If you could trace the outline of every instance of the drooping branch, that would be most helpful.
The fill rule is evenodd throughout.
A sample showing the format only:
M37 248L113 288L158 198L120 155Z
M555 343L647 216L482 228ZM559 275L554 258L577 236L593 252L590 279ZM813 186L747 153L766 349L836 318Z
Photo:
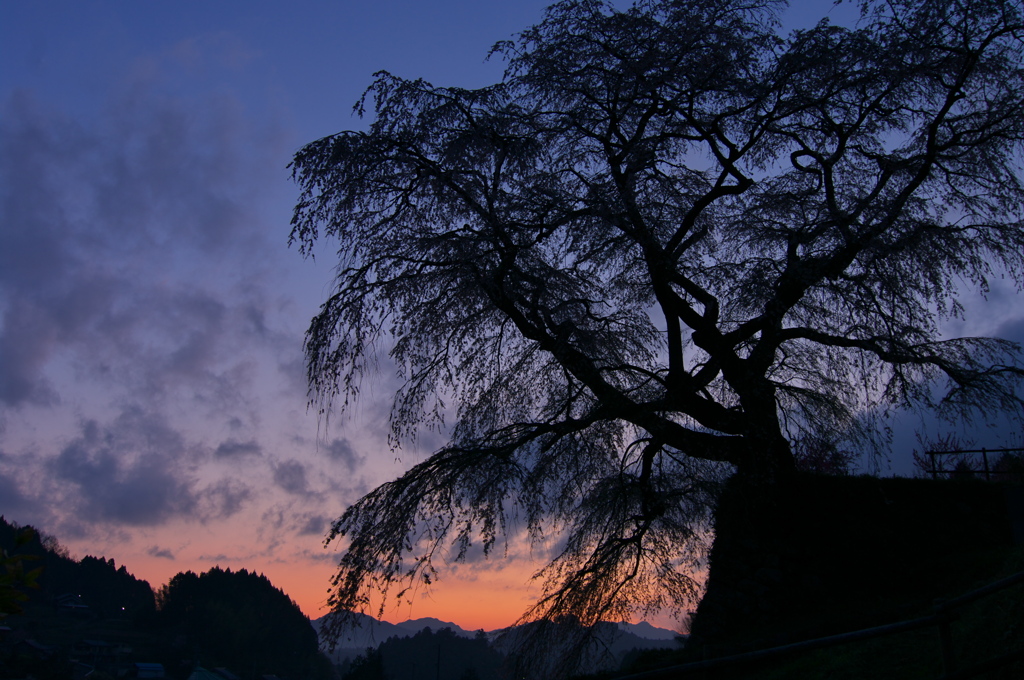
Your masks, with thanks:
M337 239L339 264L335 289L309 327L305 345L312 402L325 413L358 397L360 381L385 351L400 380L391 413L392 443L398 445L425 423L453 422L448 443L427 460L350 507L331 532L348 540L332 596L336 608L365 605L372 590L433 579L438 554L463 556L476 541L488 552L508 529L507 512L520 507L530 536L559 534L564 546L541 576L549 586L530 617L574 615L588 622L657 605L681 608L693 585L681 568L707 514L718 479L736 467L754 483L768 484L792 469L799 436L845 446L871 438L863 419L889 405L1024 412L1017 390L1024 371L1017 346L1001 340L944 338L943 321L959 313L966 284L984 288L995 270L1024 281L1024 185L1018 173L1024 135L1024 51L1020 2L1010 0L869 2L862 23L850 29L824 23L786 37L776 34L773 2L644 0L623 12L596 0L567 0L552 7L544 21L496 50L509 61L504 82L476 90L445 88L381 73L360 104L375 114L367 133L343 133L309 144L291 166L301 189L290 240L306 255L323 236ZM933 399L935 378L949 381L944 400Z

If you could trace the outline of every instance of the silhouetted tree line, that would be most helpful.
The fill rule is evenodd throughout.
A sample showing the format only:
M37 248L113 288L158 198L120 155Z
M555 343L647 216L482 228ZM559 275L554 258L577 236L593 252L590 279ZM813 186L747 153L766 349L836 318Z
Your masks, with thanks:
M225 666L242 676L272 673L284 677L331 678L331 668L327 659L319 652L317 636L308 619L291 599L264 576L244 569L237 571L216 567L202 574L189 571L175 575L157 594L158 611L156 623L167 639L175 640L178 651L206 667Z
M29 539L18 539L24 528L0 516L0 548L11 555L32 556L31 568L42 567L37 589L25 590L35 607L27 608L24 620L8 620L13 628L37 631L40 644L53 645L45 633L54 617L65 616L68 605L79 607L70 614L88 620L128 619L151 637L148 645L140 644L153 657L139 660L162 662L172 677L187 677L197 663L207 667L225 667L246 680L270 673L286 679L329 678L335 675L329 661L319 652L317 636L309 621L294 602L263 575L248 571L214 568L200 575L190 571L177 574L155 594L148 582L135 577L111 558L88 556L76 561L54 537L34 529ZM13 651L0 658L0 677L67 677L70 650L57 648L47 659L20 659ZM8 675L15 668L26 671L15 676Z
M35 556L32 566L43 568L37 580L40 589L30 592L30 597L51 602L62 596L73 596L75 600L88 607L90 614L103 618L123 617L138 620L152 617L154 610L154 594L148 582L136 578L122 565L118 567L114 560L102 557L86 556L80 560L72 559L65 548L52 536L37 530L32 538L15 548L17 537L22 527L0 516L0 548L12 553Z
M505 677L502 673L503 656L490 645L485 634L481 631L472 639L460 636L448 627L435 632L428 627L409 638L391 637L376 649L368 649L365 653L342 667L343 680L409 680L428 678L439 680L494 680Z

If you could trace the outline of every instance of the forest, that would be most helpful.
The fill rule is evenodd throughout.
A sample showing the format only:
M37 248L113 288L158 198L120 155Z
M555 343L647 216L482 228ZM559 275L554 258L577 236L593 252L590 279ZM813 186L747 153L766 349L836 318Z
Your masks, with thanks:
M76 560L52 535L0 518L0 547L4 552L6 575L15 567L38 574L29 584L2 584L6 589L19 591L25 598L17 600L3 618L0 642L0 677L62 680L88 671L95 680L125 676L138 663L160 663L169 678L186 680L196 667L229 669L239 678L250 679L272 674L285 679L328 679L337 674L320 650L316 633L296 604L260 573L214 567L201 574L181 572L155 592L147 581L135 578L124 565L117 566L114 560L88 555Z

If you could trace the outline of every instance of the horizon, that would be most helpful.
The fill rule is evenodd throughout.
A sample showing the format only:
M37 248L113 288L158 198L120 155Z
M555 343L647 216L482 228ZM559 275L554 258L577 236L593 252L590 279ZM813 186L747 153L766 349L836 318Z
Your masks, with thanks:
M359 612L379 622L400 626L412 622L435 621L440 624L453 625L465 632L483 631L490 633L518 624L514 623L490 628L478 626L468 627L459 622L432 615L379 618L371 612ZM226 567L216 564L199 571L186 569L175 574L191 571L197 574L205 573L213 569L220 569L231 572L246 571L266 577L270 584L286 595L306 616L313 623L328 616L333 612L321 611L317 616L311 616L302 608L291 594L263 571L242 566L236 567ZM115 567L123 567L132 577L147 583L155 596L160 588L168 582L154 584L131 569L131 565L120 561L113 555L100 555L89 553L81 555L72 554L68 551L67 558L79 563L85 556L106 560L113 560ZM0 513L0 519L18 529L30 527L36 531L41 539L54 539L57 545L45 546L50 550L56 549L60 555L61 549L68 550L58 536L48 533L45 528L21 523ZM677 634L682 634L675 628L656 625L646 620L633 622L621 621L607 621L609 623L639 626L645 624L659 630L667 630Z
M74 554L111 557L157 589L180 571L204 572L214 566L262 572L312 619L320 618L341 543L322 547L329 526L353 501L428 456L444 441L443 433L427 430L397 451L387 445L389 394L396 383L385 361L355 410L327 424L308 410L302 351L302 334L328 291L333 265L329 247L309 261L287 245L289 219L298 193L286 169L295 150L319 137L367 125L350 111L379 69L452 86L479 87L501 79L502 63L485 59L492 45L540 21L549 2L445 2L315 3L123 3L64 1L6 4L0 8L0 153L4 180L0 198L0 513L53 535ZM449 564L439 582L385 608L385 621L436 618L470 630L503 628L515 622L541 592L531 579L558 543L530 547L519 526L490 557L472 551L465 562ZM947 332L1024 338L1024 317L1012 284L995 278L989 295L966 297L966 317ZM894 422L893 455L872 463L881 474L910 474L915 429L935 425L908 417ZM782 14L786 29L811 25L826 15L837 24L853 20L856 3L803 0ZM963 435L978 446L993 446L1006 431L981 429ZM647 621L673 630L668 615Z

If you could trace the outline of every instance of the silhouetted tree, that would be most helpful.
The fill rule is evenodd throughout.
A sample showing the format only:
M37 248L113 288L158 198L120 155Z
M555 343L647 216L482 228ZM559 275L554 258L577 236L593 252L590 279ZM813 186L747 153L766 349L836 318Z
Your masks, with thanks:
M157 625L163 628L167 636L181 635L186 646L180 652L199 655L198 661L207 666L225 666L247 678L257 674L272 673L287 677L330 678L329 662L319 651L317 636L308 619L291 599L262 575L244 569L237 571L216 567L202 574L189 571L175 575L157 594L158 611Z
M409 637L392 637L382 643L375 652L368 654L359 666L359 672L371 674L354 676L352 669L345 676L346 680L362 677L385 677L391 680L415 680L419 678L437 678L441 680L461 680L464 676L476 674L477 680L497 680L503 659L501 654L490 646L486 637L478 635L472 639L460 636L449 628L434 631L428 627Z
M912 456L915 466L917 475L924 477L933 476L933 472L948 477L953 467L961 457L949 455L929 455L929 452L939 452L947 454L954 454L975 448L973 441L965 440L955 434L947 433L935 439L929 439L918 433L918 447L912 451Z
M305 345L312 402L324 416L355 398L379 348L387 348L402 380L391 410L392 441L397 444L455 412L449 443L395 481L382 485L344 512L328 536L348 539L330 597L336 612L365 607L373 590L432 577L438 549L462 558L473 541L491 550L515 512L534 539L561 531L564 548L543 572L547 588L526 619L573 614L586 624L661 607L683 608L696 589L681 564L694 546L722 469L735 469L755 489L769 486L795 469L793 442L827 433L848 445L871 448L874 430L864 414L912 404L956 417L1022 405L1015 388L1022 371L1016 344L993 338L945 338L940 324L961 311L960 293L1006 271L1018 282L1024 273L1024 192L1017 169L1024 130L1021 3L1017 0L867 0L856 28L819 25L781 37L772 0L642 0L622 11L598 0L567 0L550 7L542 23L494 49L508 64L501 84L468 91L380 73L357 109L373 108L368 132L343 132L306 145L291 165L301 189L290 238L308 255L323 236L339 246L336 288L310 324Z
M383 656L380 650L371 649L367 649L366 653L358 656L352 661L347 670L342 677L342 680L392 680L384 673Z
M0 620L11 614L23 613L22 604L30 598L25 590L38 588L37 580L42 569L38 567L31 569L26 567L26 563L38 558L38 556L17 554L16 549L36 538L36 532L30 527L16 530L10 551L4 541L0 543ZM3 516L0 516L0 522L6 530L9 526Z
M67 549L54 537L29 527L22 528L0 516L0 548L10 552L17 541L17 536L28 530L16 551L33 559L32 566L37 567L38 596L46 602L64 594L73 594L97 616L105 618L122 618L132 620L140 620L151 616L154 610L154 595L149 583L130 574L124 565L118 567L112 559L88 556L76 561L70 557Z
M1016 452L1005 452L1001 453L992 468L994 474L993 478L999 481L1010 481L1018 483L1024 482L1024 451L1018 451Z
M832 433L805 436L792 444L796 467L799 470L823 474L840 475L845 475L850 473L857 461L858 457L857 452L851 448L844 447L841 438Z

